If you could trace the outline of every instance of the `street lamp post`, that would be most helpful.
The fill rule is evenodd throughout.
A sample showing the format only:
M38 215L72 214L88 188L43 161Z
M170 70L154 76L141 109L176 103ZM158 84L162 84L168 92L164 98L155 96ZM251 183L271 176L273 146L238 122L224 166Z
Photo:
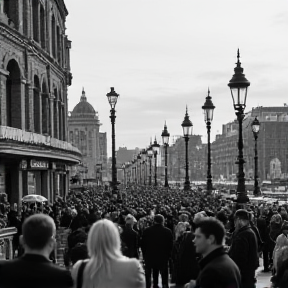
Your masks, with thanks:
M161 134L164 147L165 151L165 182L164 186L167 187L169 187L168 180L168 173L167 156L167 151L169 144L169 139L170 135L167 129L167 126L165 121L164 129Z
M143 149L141 153L143 158L142 166L143 168L143 184L146 185L146 179L147 175L146 171L147 173L146 169L147 165L146 167L147 152L146 149Z
M139 159L139 174L138 172L139 176L138 174L139 178L139 184L141 185L142 184L141 165L142 164L141 161L141 154L139 153L137 157L137 163Z
M183 135L185 140L186 154L186 170L184 186L184 190L190 190L189 170L188 151L188 145L189 137L192 133L192 129L193 125L189 118L187 106L186 107L186 113L183 121L181 125L183 129Z
M210 94L210 90L208 88L208 94L206 98L206 100L202 108L204 111L204 119L206 123L207 131L208 145L207 143L208 153L207 172L207 190L210 194L212 191L213 187L212 183L211 166L211 148L210 137L211 125L213 118L213 114L215 107L212 102Z
M153 185L152 184L152 159L153 153L152 146L150 146L147 151L147 154L149 158L149 186Z
M154 155L155 161L155 167L154 172L155 170L154 177L154 185L157 186L157 156L159 152L160 148L160 145L157 143L156 136L153 144L152 147Z
M255 168L254 177L254 195L259 197L260 191L258 180L258 156L257 143L258 135L260 128L260 123L256 116L255 118L251 124L252 131L254 136L255 143L254 152L255 150L254 163L254 170Z
M111 91L108 93L106 95L110 104L111 108L110 113L111 113L110 117L112 126L112 193L114 194L118 194L117 181L117 170L116 165L115 146L115 121L116 117L115 112L115 108L119 94L118 94L114 91L114 87L111 87Z
M123 176L124 185L126 188L126 164L124 163L122 164Z
M241 204L245 204L245 203L249 202L249 197L247 196L247 192L245 186L245 180L244 165L245 161L243 155L243 143L242 128L242 124L244 117L244 112L246 105L247 92L249 85L250 87L250 82L246 79L243 73L243 69L239 60L240 56L239 50L238 48L237 57L237 61L236 65L237 65L234 69L234 74L228 85L230 87L233 103L234 108L237 119L239 123L239 135L238 148L239 152L236 163L239 168L238 173L237 196L237 202Z

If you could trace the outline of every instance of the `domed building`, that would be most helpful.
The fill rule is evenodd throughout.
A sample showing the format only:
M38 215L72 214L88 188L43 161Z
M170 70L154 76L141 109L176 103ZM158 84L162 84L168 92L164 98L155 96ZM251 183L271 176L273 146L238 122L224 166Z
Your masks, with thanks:
M68 117L68 129L69 141L72 145L77 147L82 153L82 163L77 167L77 171L74 172L80 177L82 183L95 182L99 184L107 177L107 140L106 133L99 132L101 124L98 117L98 113L87 100L86 94L83 88L79 103L74 108Z
M70 70L70 53L71 43L66 34L66 19L68 12L63 0L42 1L38 0L0 0L0 155L0 193L6 193L9 204L16 204L20 207L23 196L30 194L40 194L53 203L55 196L59 195L65 198L69 189L69 167L78 164L81 160L81 154L79 150L68 142L67 127L68 103L67 96L67 87L71 85L72 77Z

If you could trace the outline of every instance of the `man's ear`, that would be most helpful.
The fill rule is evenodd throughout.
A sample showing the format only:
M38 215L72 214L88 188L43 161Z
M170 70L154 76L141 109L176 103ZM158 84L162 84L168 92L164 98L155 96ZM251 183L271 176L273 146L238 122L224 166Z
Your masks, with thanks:
M216 244L215 236L211 234L212 235L209 235L208 239L211 245L212 244Z

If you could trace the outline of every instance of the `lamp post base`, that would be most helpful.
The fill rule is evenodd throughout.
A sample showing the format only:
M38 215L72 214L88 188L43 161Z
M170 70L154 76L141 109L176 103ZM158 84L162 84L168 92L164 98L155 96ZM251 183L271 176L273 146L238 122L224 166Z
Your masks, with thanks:
M245 203L249 202L249 197L248 197L246 192L237 192L237 203L241 204L245 204Z
M184 190L190 190L191 189L190 182L185 182L184 185Z

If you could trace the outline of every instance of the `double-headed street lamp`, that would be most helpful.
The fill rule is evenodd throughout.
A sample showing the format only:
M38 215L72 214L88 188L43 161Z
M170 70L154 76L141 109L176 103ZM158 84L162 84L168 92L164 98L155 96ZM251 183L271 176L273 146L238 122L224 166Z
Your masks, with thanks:
M167 129L167 126L165 121L164 129L161 134L164 147L165 151L165 182L164 186L167 187L169 187L168 180L168 173L167 156L167 151L169 144L169 139L170 135Z
M239 123L239 135L238 148L239 152L236 163L239 167L238 173L237 196L237 202L243 204L249 202L249 200L245 186L245 180L244 165L245 161L243 155L243 143L242 128L242 124L244 117L244 112L246 105L247 92L249 85L250 87L250 82L246 79L243 73L243 69L239 60L240 56L239 50L238 48L237 57L238 59L236 65L237 65L234 69L234 74L228 85L230 88L233 101L233 104L236 116Z
M210 137L211 125L213 118L213 114L215 107L212 102L209 88L208 89L208 94L206 98L206 100L202 108L204 111L204 119L206 123L208 140L208 150L207 177L207 190L210 194L212 191L213 187L212 183L211 166L211 148Z
M147 150L147 154L149 158L149 186L153 185L152 184L152 158L153 154L152 143L149 148Z
M152 148L155 160L154 179L154 185L157 186L157 155L159 154L160 146L157 142L156 138L155 136L154 144L153 142Z
M142 149L142 152L141 152L143 159L142 165L143 167L143 184L146 185L147 170L146 167L147 169L146 161L147 157L147 153L146 149Z
M139 181L138 182L141 186L142 182L141 167L142 162L141 164L141 162L142 158L141 160L141 155L140 152L137 156L137 164L139 159L139 167L138 165L139 169L140 170L138 170L138 167L137 169L139 172L138 173L139 180L138 178Z
M118 94L114 91L114 87L111 87L111 91L108 93L106 95L110 104L111 108L110 113L112 114L110 115L112 126L112 193L114 194L118 194L117 181L117 170L116 165L115 146L115 121L116 117L115 112L115 108L119 94Z
M257 143L258 135L260 128L260 123L256 116L255 118L251 124L251 126L255 141L255 147L254 149L255 153L254 160L254 195L259 197L260 191L258 180L258 158Z
M186 170L184 186L184 190L190 190L189 170L188 153L188 146L189 136L192 135L192 129L193 125L189 118L187 106L186 107L186 113L183 121L181 125L183 129L183 135L185 140L186 152Z

